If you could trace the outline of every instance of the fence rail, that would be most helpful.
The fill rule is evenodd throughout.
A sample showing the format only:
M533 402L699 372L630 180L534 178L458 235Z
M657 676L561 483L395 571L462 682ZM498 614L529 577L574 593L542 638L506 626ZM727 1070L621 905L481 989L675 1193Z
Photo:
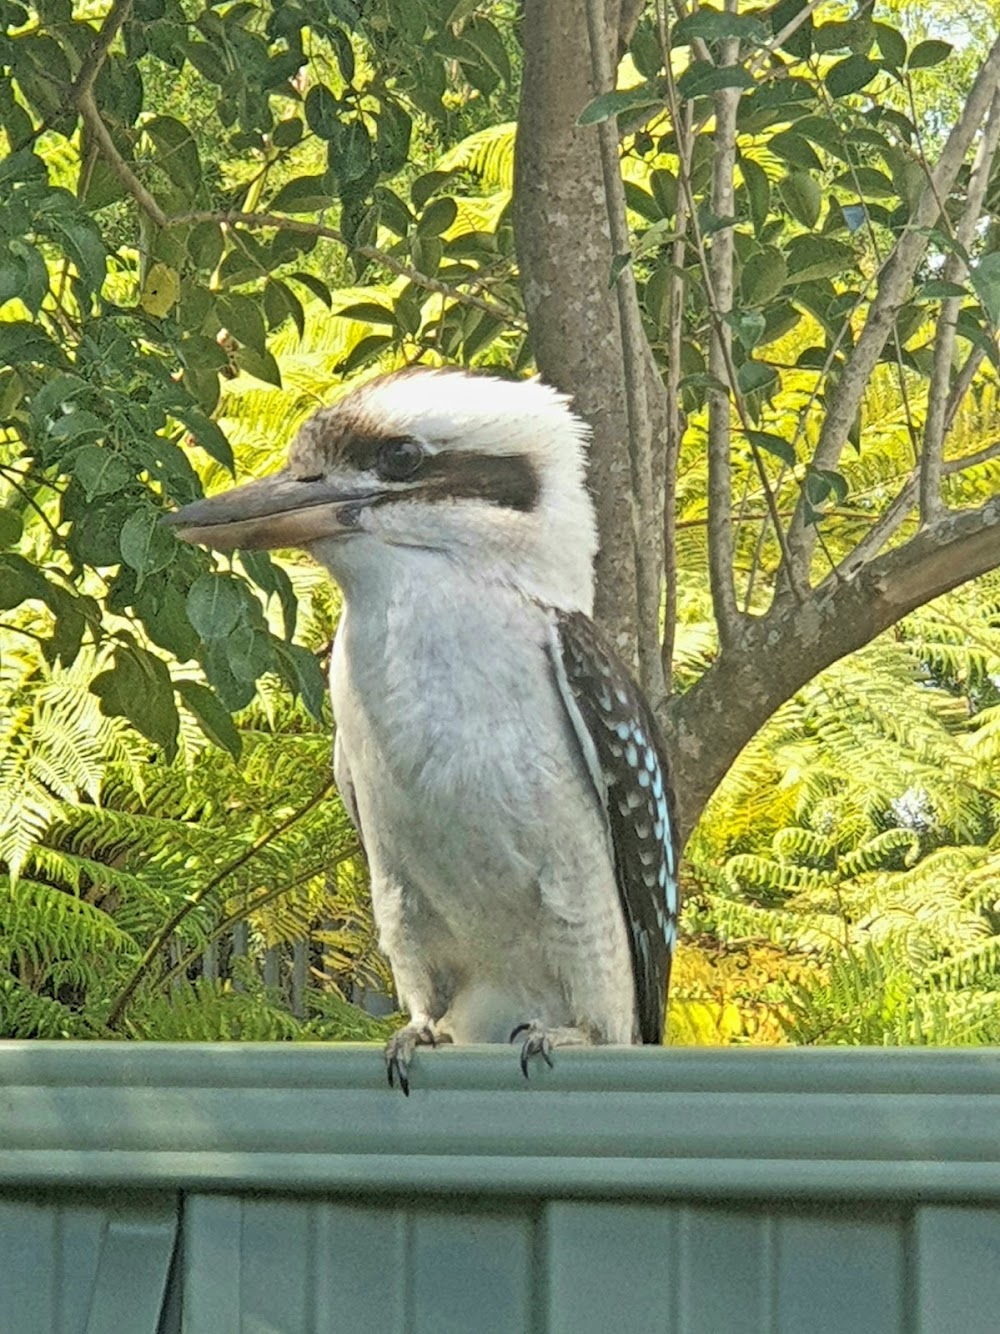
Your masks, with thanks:
M522 1080L513 1050L480 1048L417 1053L410 1099L387 1089L379 1051L364 1046L14 1043L0 1046L0 1334L224 1334L250 1330L297 1334L353 1327L385 1334L608 1334L996 1334L1000 1284L1000 1052L937 1051L610 1049L558 1052L555 1068Z

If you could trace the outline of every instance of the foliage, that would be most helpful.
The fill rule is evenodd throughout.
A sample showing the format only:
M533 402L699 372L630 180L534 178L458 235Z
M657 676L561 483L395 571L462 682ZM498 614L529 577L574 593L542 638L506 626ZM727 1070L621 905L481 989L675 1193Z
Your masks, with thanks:
M687 909L692 958L682 967L675 1006L684 1020L694 1010L699 1037L758 1040L761 1029L800 1043L994 1043L999 1039L1000 943L996 882L1000 866L1000 793L995 784L1000 761L996 730L1000 645L996 619L1000 582L996 574L909 617L897 637L882 640L820 677L783 709L743 755L716 795L688 853L697 884Z
M322 666L338 610L334 595L297 558L244 553L230 566L180 543L157 522L162 510L276 465L295 426L343 381L404 363L462 361L522 374L533 366L511 225L520 18L509 0L214 4L117 0L109 8L6 2L0 111L0 563L0 1034L194 1037L368 1036L382 1030L348 1000L390 984L374 949L364 876L342 807L313 799L329 780L329 719L323 716ZM983 43L955 51L921 20L784 0L769 10L645 9L631 36L620 84L581 109L581 125L618 128L630 232L610 278L635 282L639 319L673 408L675 568L666 617L676 619L673 683L688 690L719 660L719 592L708 576L712 551L731 544L733 614L764 615L787 590L793 537L809 584L845 567L860 542L905 540L929 515L896 506L927 436L940 327L954 323L954 364L970 370L971 394L952 405L940 500L971 507L995 490L999 200L992 180L964 243L959 234L975 181L965 164L925 222L931 161L960 111ZM780 708L725 781L689 847L689 938L676 985L674 1040L987 1041L995 1034L994 910L989 895L1000 813L992 778L1000 741L995 584L988 582L911 615L897 635L814 681ZM899 241L918 230L928 244L901 296L849 430L850 452L818 448ZM269 957L286 983L292 941L313 940L297 1017L257 968ZM724 520L709 502L708 456L722 451L729 480ZM731 147L730 192L720 191L718 164ZM723 271L736 293L730 308L718 305ZM730 141L719 127L728 100L735 119ZM248 958L230 958L241 921Z

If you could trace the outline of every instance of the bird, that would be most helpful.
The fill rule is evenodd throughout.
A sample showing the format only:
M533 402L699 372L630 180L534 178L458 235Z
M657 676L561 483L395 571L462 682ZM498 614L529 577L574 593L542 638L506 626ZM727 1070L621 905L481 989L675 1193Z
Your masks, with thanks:
M369 380L318 411L299 428L282 471L189 504L167 516L179 538L218 550L302 548L327 570L342 591L343 607L331 657L335 781L368 860L374 918L408 1022L386 1043L387 1080L409 1095L413 1051L442 1043L519 1042L521 1070L536 1056L549 1065L558 1046L661 1044L678 912L678 835L665 746L648 702L592 616L597 525L586 476L590 432L567 397L536 377L517 380L454 368L411 367Z

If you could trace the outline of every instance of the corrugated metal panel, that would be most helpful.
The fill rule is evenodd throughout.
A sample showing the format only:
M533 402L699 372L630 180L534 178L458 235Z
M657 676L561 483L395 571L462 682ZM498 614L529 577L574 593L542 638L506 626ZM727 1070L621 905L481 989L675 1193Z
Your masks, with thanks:
M173 1197L117 1199L74 1197L45 1196L0 1199L0 1334L157 1334L177 1228L178 1201Z
M938 1207L919 1209L916 1214L913 1244L913 1261L916 1293L912 1334L996 1334L1000 1326L1000 1209Z
M303 1201L194 1195L186 1204L182 1246L184 1334L280 1334L284 1331L372 1330L382 1334L467 1334L487 1327L492 1334L523 1334L530 1330L534 1307L533 1210L372 1207Z
M421 1060L410 1100L386 1088L379 1054L369 1048L0 1044L0 1334L518 1334L996 1334L1000 1321L1000 1053L570 1051L525 1083L505 1050L437 1053Z

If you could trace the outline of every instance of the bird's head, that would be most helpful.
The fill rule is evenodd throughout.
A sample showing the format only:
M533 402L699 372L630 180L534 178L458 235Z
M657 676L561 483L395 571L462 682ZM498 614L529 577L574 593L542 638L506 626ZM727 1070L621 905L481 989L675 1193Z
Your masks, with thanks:
M286 467L274 475L186 506L166 518L181 538L220 550L301 547L326 566L350 595L408 563L433 577L436 560L457 564L474 579L515 584L528 594L567 608L590 610L596 534L593 506L584 484L587 429L562 395L536 380L516 382L454 370L412 369L371 381L308 419L292 443Z

